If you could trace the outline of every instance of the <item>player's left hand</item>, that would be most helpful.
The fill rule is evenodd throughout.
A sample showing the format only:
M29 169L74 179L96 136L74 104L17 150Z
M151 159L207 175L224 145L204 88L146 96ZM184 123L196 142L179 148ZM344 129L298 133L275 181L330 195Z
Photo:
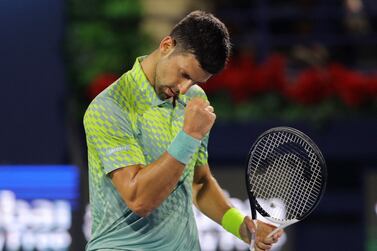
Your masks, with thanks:
M245 217L244 221L240 228L240 233L242 240L248 244L251 242L251 238L252 234L251 233L256 230L256 235L255 246L254 244L255 251L266 251L271 249L273 244L276 243L284 232L285 231L281 230L276 233L271 237L267 237L269 233L275 229L276 227L265 223L260 221L257 221L257 227L255 227L255 225L249 216Z

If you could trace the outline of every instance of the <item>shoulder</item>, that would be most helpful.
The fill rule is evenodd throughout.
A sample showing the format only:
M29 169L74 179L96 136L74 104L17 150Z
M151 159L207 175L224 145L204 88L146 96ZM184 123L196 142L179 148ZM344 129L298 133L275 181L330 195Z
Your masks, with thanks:
M186 96L189 98L198 97L202 97L206 99L207 99L207 96L205 92L201 87L197 85L194 85L187 91Z
M96 98L93 99L87 108L85 114L87 114L95 112L111 112L111 111L120 109L120 107L118 103L112 98L108 96L103 95L99 94Z
M95 98L89 105L85 112L83 119L85 127L88 124L94 124L105 123L105 121L113 123L117 122L121 122L127 118L126 113L116 101L110 97L106 96L100 94L100 95Z

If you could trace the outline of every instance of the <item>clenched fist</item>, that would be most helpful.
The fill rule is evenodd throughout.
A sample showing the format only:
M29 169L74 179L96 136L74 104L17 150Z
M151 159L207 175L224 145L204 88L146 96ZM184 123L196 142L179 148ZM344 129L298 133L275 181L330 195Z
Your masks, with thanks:
M190 100L187 104L184 117L183 130L189 135L197 139L201 140L209 131L212 127L215 121L216 117L215 113L213 108L208 101L202 98L197 97Z

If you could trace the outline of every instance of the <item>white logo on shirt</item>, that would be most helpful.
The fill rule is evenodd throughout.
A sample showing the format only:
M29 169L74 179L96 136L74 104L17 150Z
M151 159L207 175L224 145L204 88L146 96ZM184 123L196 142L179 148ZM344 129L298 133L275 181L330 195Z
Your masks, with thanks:
M121 146L119 147L113 148L108 150L106 153L107 157L108 156L117 152L125 150L129 150L131 148L128 146Z

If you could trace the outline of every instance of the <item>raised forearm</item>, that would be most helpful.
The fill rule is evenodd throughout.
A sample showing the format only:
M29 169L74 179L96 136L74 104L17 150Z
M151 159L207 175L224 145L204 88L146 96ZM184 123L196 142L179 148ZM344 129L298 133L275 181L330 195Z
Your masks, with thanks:
M136 213L141 216L147 216L151 211L159 206L169 195L172 192L184 170L185 166L167 153L166 151L159 159L145 167L135 166L126 167L116 171L112 175L112 179L117 189L128 206L130 208Z
M209 106L209 102L199 98L194 98L186 105L183 128L176 136L164 154L158 159L152 163L144 167L140 165L129 166L113 172L111 176L114 184L129 208L139 215L144 216L148 215L151 211L159 206L166 199L176 186L184 170L186 164L188 164L192 157L198 150L201 144L201 140L208 132L214 123L215 115L213 112L213 107Z

